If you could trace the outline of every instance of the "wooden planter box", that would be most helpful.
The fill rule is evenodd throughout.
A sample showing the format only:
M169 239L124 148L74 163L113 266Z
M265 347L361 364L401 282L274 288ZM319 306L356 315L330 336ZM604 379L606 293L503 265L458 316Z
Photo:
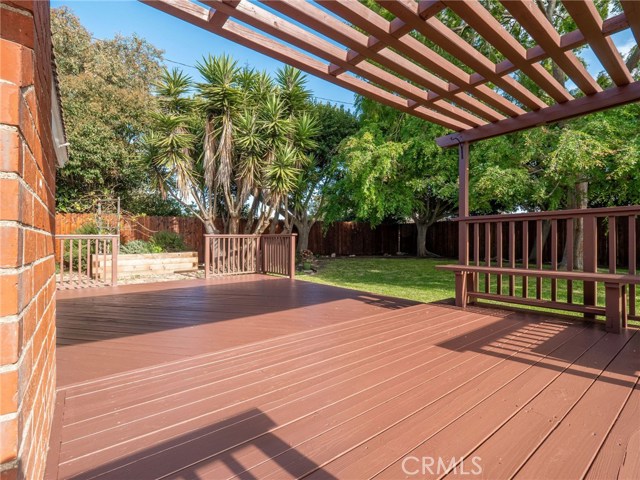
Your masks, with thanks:
M136 254L119 254L117 262L117 275L118 279L124 279L136 276L147 276L160 275L164 273L189 272L198 270L198 256L197 252L174 252L172 253ZM93 279L105 280L105 262L106 264L106 277L110 279L111 273L112 259L111 255L92 255L92 262L91 275Z

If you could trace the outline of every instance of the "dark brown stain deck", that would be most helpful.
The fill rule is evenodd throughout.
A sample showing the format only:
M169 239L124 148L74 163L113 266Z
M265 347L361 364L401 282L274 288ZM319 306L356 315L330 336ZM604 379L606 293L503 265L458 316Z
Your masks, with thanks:
M236 279L156 284L60 294L58 306L60 349L57 425L51 444L48 478L175 479L262 478L440 478L446 471L412 475L403 474L402 461L406 456L464 460L448 477L496 479L500 478L589 479L640 478L638 451L640 444L640 335L632 328L620 335L606 333L600 325L578 324L544 316L477 309L464 311L444 305L415 305L378 296L297 281L256 276ZM472 457L479 457L483 475L470 475ZM420 463L412 460L405 464L413 471Z

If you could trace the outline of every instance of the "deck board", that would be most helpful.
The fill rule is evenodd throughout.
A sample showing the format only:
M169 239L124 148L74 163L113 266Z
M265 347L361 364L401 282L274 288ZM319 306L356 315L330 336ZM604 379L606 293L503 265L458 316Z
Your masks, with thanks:
M410 476L401 469L407 455L466 459L480 455L484 478L511 478L515 473L525 478L570 478L587 473L593 478L635 467L625 447L633 445L639 397L637 385L639 336L635 328L622 335L607 334L600 325L581 324L535 314L499 312L487 309L462 310L445 305L421 305L297 281L255 277L236 280L119 288L120 295L103 291L94 296L74 291L60 311L62 350L72 347L58 369L74 368L70 360L89 364L115 360L108 368L83 368L83 377L63 370L60 377L80 380L60 386L64 401L56 413L59 423L52 449L47 478L199 478L441 478L447 471ZM242 291L247 292L246 309L242 302ZM236 298L238 310L225 294Z

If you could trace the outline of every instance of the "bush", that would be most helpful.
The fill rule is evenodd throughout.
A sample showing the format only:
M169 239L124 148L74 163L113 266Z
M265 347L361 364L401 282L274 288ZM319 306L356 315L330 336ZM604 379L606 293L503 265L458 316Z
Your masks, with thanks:
M133 240L121 246L120 253L125 254L138 254L157 253L161 253L163 250L158 246L151 242L140 240Z
M151 238L150 242L162 249L161 251L166 252L177 252L186 251L187 247L182 237L178 234L174 232L168 231L159 231Z

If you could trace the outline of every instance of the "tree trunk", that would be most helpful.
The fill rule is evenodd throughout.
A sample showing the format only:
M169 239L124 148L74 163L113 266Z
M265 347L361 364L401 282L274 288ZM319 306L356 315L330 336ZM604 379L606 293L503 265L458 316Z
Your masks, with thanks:
M574 220L574 247L573 251L574 263L574 267L578 269L583 269L584 245L584 223L583 218L579 217ZM588 182L583 182L576 184L575 192L576 198L576 206L580 209L586 209L588 206Z
M240 218L236 216L231 216L229 217L227 233L230 234L238 234L239 230Z
M309 241L309 237L310 231L315 222L315 221L310 222L306 221L296 222L296 226L298 231L298 237L297 250L299 253L304 250L308 249Z
M206 234L213 234L217 233L217 230L215 226L215 222L212 220L205 220L204 225Z
M426 246L426 237L429 226L429 224L425 222L416 222L417 232L417 257L427 257L428 253Z

